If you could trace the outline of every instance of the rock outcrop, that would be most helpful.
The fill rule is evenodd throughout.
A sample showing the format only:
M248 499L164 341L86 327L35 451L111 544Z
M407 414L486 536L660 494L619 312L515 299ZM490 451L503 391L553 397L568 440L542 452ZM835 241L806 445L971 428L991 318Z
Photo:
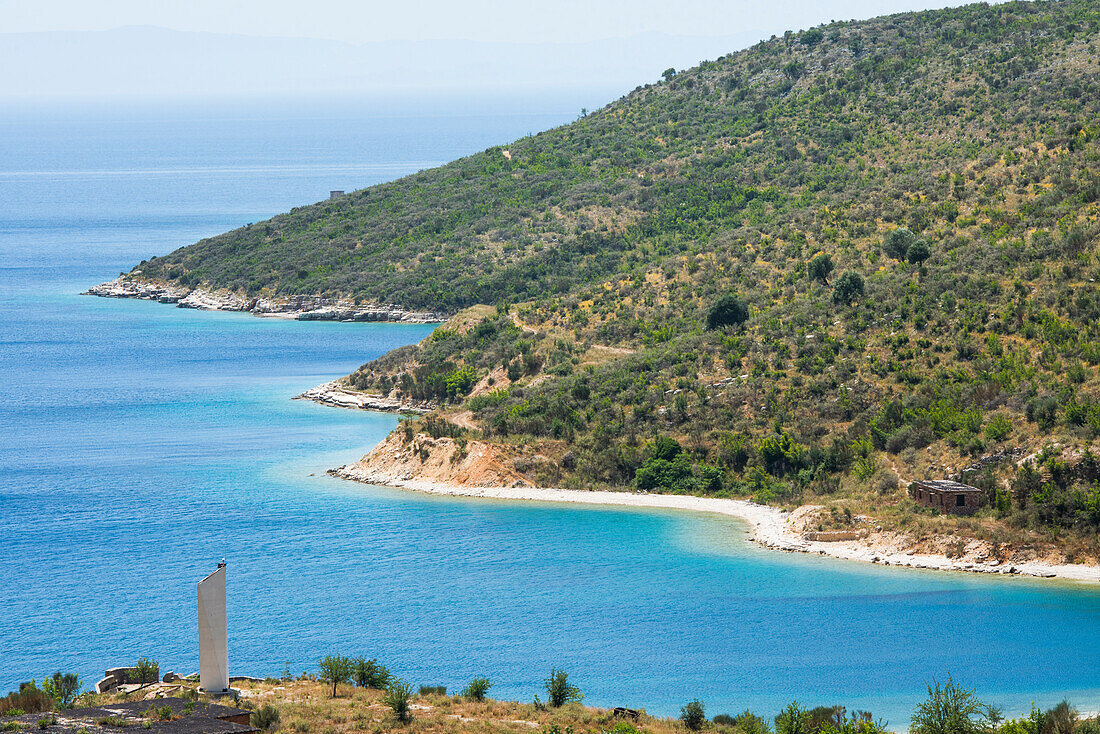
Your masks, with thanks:
M307 399L322 404L334 407L358 409L382 412L425 414L435 409L439 405L429 402L402 401L378 395L373 395L353 390L337 380L309 389L293 399Z
M220 311L249 312L253 315L311 321L391 322L396 323L439 323L447 320L448 314L428 311L407 311L396 305L358 304L348 300L320 296L298 295L268 298L252 298L224 289L211 290L186 287L162 281L146 281L124 275L112 281L92 287L83 294L104 297L150 300L176 305L182 308Z
M404 487L416 489L422 484L445 483L455 486L490 488L497 487L531 487L530 483L524 475L517 471L499 447L480 441L470 440L463 443L447 437L436 438L420 433L407 437L403 431L396 430L359 461L330 471L333 476L371 484Z

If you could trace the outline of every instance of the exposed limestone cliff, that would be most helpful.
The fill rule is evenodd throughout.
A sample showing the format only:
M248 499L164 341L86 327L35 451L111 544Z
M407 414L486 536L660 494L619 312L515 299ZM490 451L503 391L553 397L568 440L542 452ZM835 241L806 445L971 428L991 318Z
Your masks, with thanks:
M359 461L330 471L332 475L365 483L414 488L421 483L437 482L466 487L531 487L529 481L513 467L511 460L500 447L474 440L463 442L444 437L436 438L422 434L414 434L409 438L402 430L396 430Z

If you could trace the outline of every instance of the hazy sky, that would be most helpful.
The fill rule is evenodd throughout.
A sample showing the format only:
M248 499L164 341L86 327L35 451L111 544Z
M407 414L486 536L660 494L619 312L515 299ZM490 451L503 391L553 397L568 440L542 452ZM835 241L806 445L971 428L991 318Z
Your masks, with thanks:
M397 0L389 3L375 0L95 0L0 0L0 32L105 30L128 25L153 25L179 30L315 38L360 43L371 41L436 39L507 40L521 42L586 41L655 31L672 35L723 36L750 31L771 33L813 26L825 21L868 17L907 10L941 7L958 3L928 0L533 0Z

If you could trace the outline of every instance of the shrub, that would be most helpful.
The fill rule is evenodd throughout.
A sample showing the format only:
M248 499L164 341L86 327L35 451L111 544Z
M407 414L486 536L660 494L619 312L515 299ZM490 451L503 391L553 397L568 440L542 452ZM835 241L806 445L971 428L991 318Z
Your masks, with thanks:
M421 685L418 692L420 696L435 695L446 695L446 686Z
M477 701L481 701L485 700L488 691L493 684L486 677L478 677L471 680L464 691L462 695L467 698Z
M878 494L883 495L889 494L897 490L899 485L899 481L897 475L891 471L885 471L873 481L873 488Z
M888 256L898 260L905 259L911 247L918 242L924 242L908 228L900 227L891 231L884 239L882 249Z
M11 711L18 711L22 713L32 713L47 712L53 710L56 702L55 698L38 687L36 681L20 683L19 691L10 693L6 696L0 699L0 715L13 715Z
M1001 441L1008 437L1012 429L1011 421L1005 416L1001 415L994 415L984 428L985 437L992 441Z
M923 262L931 256L931 250L927 242L922 239L918 239L910 245L905 255L907 260L911 263L918 264Z
M696 699L682 707L680 719L687 728L692 731L697 731L703 729L707 720L706 718L704 704Z
M747 710L733 718L733 724L744 734L771 734L771 729L767 721L757 716L750 711Z
M128 669L127 674L130 682L146 685L158 682L159 676L159 665L157 661L146 657L140 657L134 665Z
M853 271L845 271L837 280L834 286L834 301L838 303L850 303L857 298L864 294L864 280L861 275Z
M682 453L682 447L676 440L669 437L660 437L654 442L653 455L654 459L670 461Z
M792 702L779 714L775 717L776 729L776 734L808 734L810 718L809 712L801 707L797 702Z
M549 705L553 707L559 707L567 703L583 700L583 695L578 687L568 682L568 675L565 671L554 668L551 672L550 676L544 680L544 686L547 692Z
M718 329L723 327L741 324L749 318L749 307L741 298L734 294L728 294L719 298L708 311L706 321L706 327L710 330Z
M831 256L826 253L819 253L812 258L807 264L807 272L809 277L813 280L817 280L827 284L829 275L834 268L834 265Z
M359 658L355 661L354 678L355 684L360 687L383 689L387 687L391 679L391 675L388 669L378 663L376 659L367 660Z
M258 709L252 712L250 716L250 721L253 726L262 730L269 730L277 728L281 720L280 712L272 704L265 704Z
M74 700L79 695L80 685L80 680L78 675L74 673L63 674L59 671L43 681L43 691L54 698L61 708L70 708Z
M972 690L966 690L955 684L949 675L946 684L942 685L934 679L927 687L928 693L927 699L919 704L913 714L910 729L911 734L981 734L989 729L989 722L987 716L991 709L977 698Z
M410 703L412 696L412 685L398 679L392 679L381 702L390 707L399 722L406 723L411 720Z

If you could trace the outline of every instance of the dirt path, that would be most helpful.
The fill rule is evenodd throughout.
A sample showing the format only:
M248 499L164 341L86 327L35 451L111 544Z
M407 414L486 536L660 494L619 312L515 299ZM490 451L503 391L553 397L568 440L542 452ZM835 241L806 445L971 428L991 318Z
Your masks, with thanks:
M465 410L454 414L448 415L447 418L452 424L468 430L477 431L479 428L473 419L472 411Z

